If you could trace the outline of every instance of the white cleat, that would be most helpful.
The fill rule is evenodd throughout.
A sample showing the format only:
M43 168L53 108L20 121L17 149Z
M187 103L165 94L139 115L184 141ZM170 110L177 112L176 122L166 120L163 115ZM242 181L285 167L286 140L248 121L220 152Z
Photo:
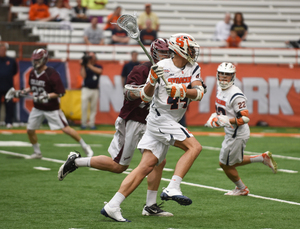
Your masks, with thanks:
M33 153L33 154L25 158L28 159L41 159L42 158L42 154L38 153Z
M228 192L223 195L239 196L247 196L250 192L248 188L246 186L245 189L240 189L237 187L235 187L235 189Z
M263 164L267 165L268 166L271 168L273 173L276 174L277 172L277 164L274 159L273 160L272 153L268 151L262 154L263 160Z
M94 153L90 146L88 144L86 148L83 148L84 151L87 156L87 157L91 157L95 154Z
M175 201L181 205L188 205L192 204L192 200L189 198L181 194L183 193L180 190L172 189L165 188L161 194L160 196L161 200L166 200L166 201L170 200L174 200Z
M108 204L106 204L101 211L101 214L105 216L106 217L108 217L118 222L132 222L124 218L123 217L121 213L121 208L118 207L114 208L109 207Z
M147 216L161 216L168 217L173 216L173 214L169 212L167 212L161 209L162 205L163 204L157 205L158 204L154 204L150 206L147 206L145 205L142 212L142 215Z

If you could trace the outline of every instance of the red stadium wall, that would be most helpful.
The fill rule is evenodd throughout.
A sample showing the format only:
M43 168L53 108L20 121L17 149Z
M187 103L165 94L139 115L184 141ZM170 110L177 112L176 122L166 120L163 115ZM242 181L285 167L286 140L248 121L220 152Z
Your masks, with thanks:
M235 84L242 89L248 100L247 102L250 116L250 125L255 125L259 121L265 121L271 126L300 127L300 67L291 68L287 65L237 64L237 75ZM123 89L120 75L122 70L123 64L115 61L101 61L99 62L103 67L103 73L100 79L99 87L100 89L100 95L96 120L96 124L114 124L116 118L123 103ZM214 106L216 90L216 71L218 64L204 64L200 63L201 71L201 76L208 87L208 91L201 102L192 102L189 107L187 112L186 119L188 125L203 125L214 111ZM65 68L66 70L67 86L69 90L80 90L82 81L80 74L80 65L78 61L68 61Z
M250 112L250 125L255 125L259 121L265 121L271 126L283 126L300 127L300 70L299 66L292 68L286 65L271 65L237 64L237 76L236 85L240 87L244 92L248 99L248 108ZM203 125L214 110L214 103L216 91L216 81L215 77L218 64L199 64L201 68L201 75L204 81L208 86L208 92L201 103L197 102L192 102L188 109L186 119L188 125ZM123 65L118 62L101 62L103 69L103 75L108 76L112 83L115 84L116 77L120 77L121 70ZM113 124L118 114L119 110L114 110L111 105L109 112L104 112L100 109L97 115L97 123L101 124L106 123ZM79 69L78 62L69 62L69 70L72 81L72 85L80 85L80 83L74 83L73 80L80 78L78 75ZM100 81L100 91L102 89ZM100 96L100 105L101 103L101 94Z

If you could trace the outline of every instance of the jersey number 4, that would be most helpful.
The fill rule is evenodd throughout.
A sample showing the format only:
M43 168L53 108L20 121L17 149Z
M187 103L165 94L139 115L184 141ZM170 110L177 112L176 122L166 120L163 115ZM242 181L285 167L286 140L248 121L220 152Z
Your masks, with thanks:
M182 108L186 108L187 106L188 98L185 98L181 100L182 99L176 98L168 97L168 104L171 104L170 110L171 108L171 110L178 109L180 103L184 103L182 107Z

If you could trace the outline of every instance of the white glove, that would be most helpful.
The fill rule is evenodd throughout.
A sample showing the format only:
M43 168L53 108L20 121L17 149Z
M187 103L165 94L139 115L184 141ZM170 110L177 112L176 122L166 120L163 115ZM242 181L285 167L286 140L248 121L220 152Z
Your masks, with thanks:
M213 113L208 120L204 126L212 128L229 127L233 128L232 127L232 124L231 126L228 116L222 115L218 115L215 113Z
M187 90L185 85L184 84L180 84L172 83L174 84L170 84L166 86L165 87L168 95L173 98L177 98L184 99L186 96L186 92Z
M49 97L47 93L45 91L43 94L36 96L33 97L33 102L36 103L48 103L49 101Z
M213 119L217 117L217 114L216 113L212 113L210 117L207 122L206 122L204 126L207 127L213 128L217 126L213 126L214 122L213 124Z
M21 90L16 90L14 96L16 98L18 98L26 96L28 93L25 92L27 91Z
M159 67L159 66L155 64L156 65L152 65L151 70L150 78L149 81L152 86L156 86L155 85L159 78L163 77L164 75L163 67Z
M229 127L233 128L229 120L229 117L225 115L221 115L223 114L219 115L218 116L217 124L221 127Z

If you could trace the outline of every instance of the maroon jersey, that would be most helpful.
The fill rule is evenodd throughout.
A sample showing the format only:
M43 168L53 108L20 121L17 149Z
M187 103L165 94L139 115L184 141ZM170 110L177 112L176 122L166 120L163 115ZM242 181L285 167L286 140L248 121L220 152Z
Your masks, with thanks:
M42 94L45 90L48 94L50 93L54 93L62 95L65 93L65 89L62 82L59 74L55 69L51 67L47 67L47 69L38 75L36 71L32 70L30 73L29 78L29 84L30 88L33 93L34 97L35 96ZM34 103L34 107L37 109L46 111L50 111L57 110L60 108L59 103L59 99L57 98L55 99L50 99L48 103Z
M121 109L119 116L120 117L127 121L131 120L146 124L146 123L145 119L149 112L149 103L143 103L141 99L137 99L133 101L128 101L124 99L123 107ZM151 65L152 66L151 62L147 62L140 65L135 66L128 76L127 79L126 83L129 84L141 85L146 83L150 69Z

